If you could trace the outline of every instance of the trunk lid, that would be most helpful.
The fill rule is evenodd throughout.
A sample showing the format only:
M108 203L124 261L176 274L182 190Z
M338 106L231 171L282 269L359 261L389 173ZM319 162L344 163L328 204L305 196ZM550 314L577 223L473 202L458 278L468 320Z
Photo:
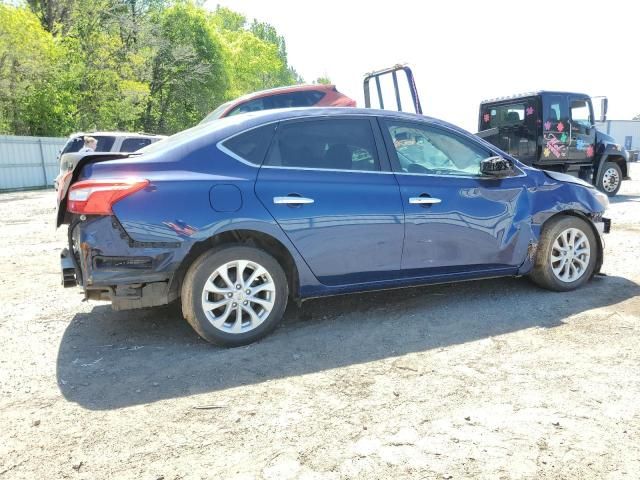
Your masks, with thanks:
M56 227L60 227L62 224L69 223L67 216L67 202L68 192L71 185L76 182L84 166L93 163L103 162L110 160L129 158L133 154L127 153L116 153L106 152L104 153L67 153L62 155L60 159L61 165L66 166L60 175L57 182L57 200Z

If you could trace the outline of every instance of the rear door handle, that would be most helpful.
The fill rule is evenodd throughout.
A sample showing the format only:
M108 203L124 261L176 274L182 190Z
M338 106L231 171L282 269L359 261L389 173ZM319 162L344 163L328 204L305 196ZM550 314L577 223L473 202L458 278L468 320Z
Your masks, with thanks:
M315 199L310 198L295 196L280 196L272 198L274 204L294 205L313 204Z
M441 203L441 199L437 198L429 197L410 197L409 199L409 203L412 204L417 204L421 205L428 204L437 204Z

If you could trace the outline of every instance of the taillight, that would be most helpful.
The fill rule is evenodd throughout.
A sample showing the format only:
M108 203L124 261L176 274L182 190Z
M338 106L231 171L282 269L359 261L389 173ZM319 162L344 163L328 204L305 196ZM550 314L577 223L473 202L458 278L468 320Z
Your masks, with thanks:
M135 179L135 180L114 181L100 180L89 180L77 182L70 187L67 205L68 212L77 214L94 215L113 215L112 207L114 203L144 188L149 184L148 180Z

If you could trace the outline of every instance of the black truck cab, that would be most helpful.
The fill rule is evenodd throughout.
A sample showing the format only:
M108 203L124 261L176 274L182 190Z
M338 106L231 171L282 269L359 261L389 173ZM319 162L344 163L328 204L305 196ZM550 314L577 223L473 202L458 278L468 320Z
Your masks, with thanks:
M622 180L628 178L627 160L629 155L610 137L596 130L592 100L588 95L568 92L540 91L482 101L480 106L478 135L525 163L543 169L557 171L577 176L595 185L609 196L613 196L618 192ZM601 120L606 119L607 98L603 98L601 104Z

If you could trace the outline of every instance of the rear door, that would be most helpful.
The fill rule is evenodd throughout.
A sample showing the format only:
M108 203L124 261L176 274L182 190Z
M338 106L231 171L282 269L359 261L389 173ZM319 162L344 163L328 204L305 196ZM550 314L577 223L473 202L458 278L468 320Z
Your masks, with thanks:
M526 177L522 174L509 178L487 178L480 175L480 161L492 155L487 148L455 131L428 123L388 119L382 122L384 135L390 150L391 161L399 183L405 211L405 240L402 265L405 275L418 276L452 276L478 273L482 276L493 271L500 275L514 271L525 259L529 237L521 225L530 215L525 185Z
M398 276L400 269L404 231L403 212L398 184L389 169L386 153L377 145L382 145L376 123L369 118L349 116L295 120L280 123L266 160L260 170L256 184L256 194L298 250L320 282L329 285L341 285L384 280Z

